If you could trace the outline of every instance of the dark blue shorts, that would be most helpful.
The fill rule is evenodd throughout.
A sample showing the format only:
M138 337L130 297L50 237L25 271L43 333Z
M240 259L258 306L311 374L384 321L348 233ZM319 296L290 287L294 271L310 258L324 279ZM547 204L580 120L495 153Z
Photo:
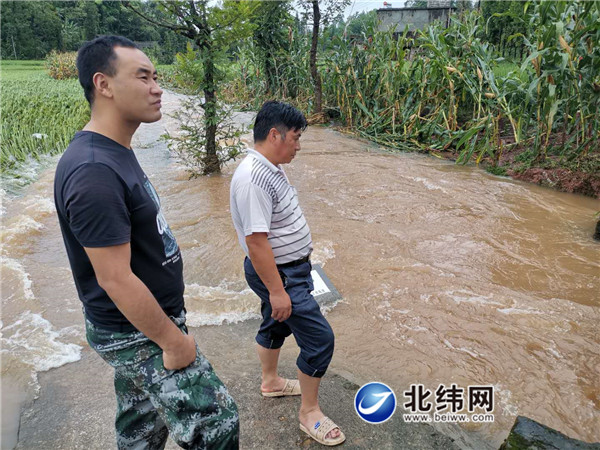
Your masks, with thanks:
M261 299L261 310L263 321L256 337L257 344L269 349L276 349L282 346L286 337L292 334L301 350L297 360L297 366L304 373L313 377L322 377L325 373L333 355L334 345L334 336L331 327L322 314L319 306L314 298L310 293L314 288L311 275L312 265L308 262L292 267L280 268L279 271L286 291L290 297L292 304L292 312L289 318L283 322L278 322L271 317L272 309L269 300L269 292L256 272L250 260L246 258L244 262L245 277L250 287Z

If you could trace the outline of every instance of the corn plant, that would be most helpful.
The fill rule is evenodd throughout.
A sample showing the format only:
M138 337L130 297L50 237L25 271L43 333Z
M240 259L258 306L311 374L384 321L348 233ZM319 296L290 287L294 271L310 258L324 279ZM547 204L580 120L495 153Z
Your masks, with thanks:
M3 174L13 173L18 175L19 167L30 158L37 159L46 154L55 154L64 151L76 131L82 128L89 119L89 107L84 98L78 82L74 80L58 81L45 77L40 77L35 79L19 81L15 80L2 81L2 119L0 157L0 168Z
M564 148L575 147L574 155L586 155L590 149L598 147L600 127L600 46L600 7L598 2L572 1L525 2L523 20L535 24L533 36L513 35L514 39L523 39L529 54L521 66L521 71L527 71L530 75L530 82L527 91L527 100L533 107L536 133L534 143L535 152L538 159L545 159L553 131L561 136L560 145Z

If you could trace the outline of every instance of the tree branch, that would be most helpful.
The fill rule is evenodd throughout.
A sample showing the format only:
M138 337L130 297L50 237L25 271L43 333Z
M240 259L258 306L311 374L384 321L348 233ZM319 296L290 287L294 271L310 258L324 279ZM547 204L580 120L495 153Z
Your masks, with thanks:
M190 36L190 32L189 28L171 24L168 24L163 22L159 22L143 13L133 6L131 1L124 1L123 4L125 7L131 10L145 20L155 25L172 30L173 31L178 32L186 37L193 38L193 36Z

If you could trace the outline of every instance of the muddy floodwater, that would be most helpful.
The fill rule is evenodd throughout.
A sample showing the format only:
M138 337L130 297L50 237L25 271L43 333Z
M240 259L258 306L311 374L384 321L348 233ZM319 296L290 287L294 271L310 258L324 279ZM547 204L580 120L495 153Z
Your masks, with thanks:
M490 448L498 448L518 414L527 416L575 438L590 442L600 442L600 243L591 240L600 201L486 174L482 170L415 154L393 154L325 127L312 126L302 135L302 150L285 170L298 191L302 207L312 232L315 250L313 255L344 298L326 313L337 336L333 367L353 374L358 380L386 382L395 392L400 404L408 400L402 394L415 382L434 392L438 386L494 386L495 395L494 422L462 424L450 432L473 436ZM82 315L55 215L52 192L55 161L34 183L16 193L3 192L2 239L2 370L3 434L6 442L16 435L20 410L35 398L38 388L36 373L78 360L85 343ZM140 127L133 143L138 159L160 194L165 215L183 252L189 324L197 327L258 318L260 304L243 279L242 258L229 213L229 184L237 163L227 166L221 175L190 180L157 137L172 123L167 117L157 123ZM165 113L177 107L178 97L166 92L164 102ZM252 114L240 114L239 121L251 121Z

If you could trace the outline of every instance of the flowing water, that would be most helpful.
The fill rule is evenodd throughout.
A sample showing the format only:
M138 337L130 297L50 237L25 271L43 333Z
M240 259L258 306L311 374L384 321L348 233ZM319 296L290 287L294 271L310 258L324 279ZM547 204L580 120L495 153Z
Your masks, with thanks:
M336 334L336 350L332 366L365 381L382 381L394 389L400 403L407 401L401 394L416 382L433 391L440 385L493 385L496 393L495 422L486 425L462 424L464 447L475 437L489 448L498 448L518 414L531 417L572 437L592 442L600 441L600 294L600 243L591 240L600 201L492 176L474 167L466 167L420 155L386 153L369 144L321 127L309 127L302 137L302 150L286 170L297 191L312 232L315 248L313 260L320 263L344 298L327 314ZM32 184L15 195L2 192L2 421L5 447L15 440L19 409L37 395L36 373L78 360L85 342L81 312L54 211L52 189L55 160ZM228 208L229 184L236 164L226 167L222 175L189 180L183 168L173 161L158 137L173 120L166 118L157 123L140 127L133 144L141 164L159 192L165 214L183 252L185 263L186 303L192 327L258 318L259 304L243 279L242 258ZM166 112L177 107L179 97L166 92L163 103ZM237 119L248 122L252 115L240 114ZM457 427L442 427L456 436Z

